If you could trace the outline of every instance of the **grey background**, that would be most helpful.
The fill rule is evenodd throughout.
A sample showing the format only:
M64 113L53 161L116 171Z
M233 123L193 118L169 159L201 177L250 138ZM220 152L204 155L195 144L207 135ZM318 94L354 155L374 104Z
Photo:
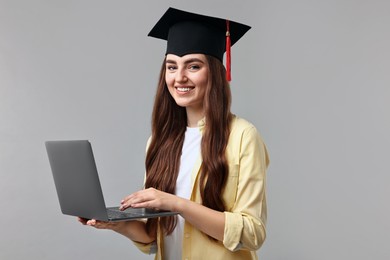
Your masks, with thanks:
M390 221L389 195L390 99L390 2L385 0L339 0L197 1L98 1L0 0L0 207L0 259L113 259L117 257L129 259L153 259L138 251L127 239L109 231L100 231L79 225L75 219L61 214L43 142L50 139L88 139L92 141L107 205L117 205L122 197L141 188L145 143L150 133L150 115L156 83L165 48L165 42L145 36L169 6L239 21L254 26L232 50L233 68L233 112L256 124L267 144L272 158L268 174L268 198L269 208L268 239L258 254L263 260L389 259Z

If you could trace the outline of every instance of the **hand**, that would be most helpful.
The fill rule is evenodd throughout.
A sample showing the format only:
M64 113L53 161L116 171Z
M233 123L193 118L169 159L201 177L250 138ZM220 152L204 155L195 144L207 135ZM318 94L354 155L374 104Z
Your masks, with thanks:
M84 225L86 225L97 228L98 229L108 229L116 231L120 228L121 222L106 222L93 219L91 219L89 220L84 218L78 217L78 221Z
M173 211L178 211L178 204L182 199L172 194L168 193L152 188L141 190L130 195L124 198L121 202L120 211L130 207L138 208L142 207L145 208L149 208L162 210Z

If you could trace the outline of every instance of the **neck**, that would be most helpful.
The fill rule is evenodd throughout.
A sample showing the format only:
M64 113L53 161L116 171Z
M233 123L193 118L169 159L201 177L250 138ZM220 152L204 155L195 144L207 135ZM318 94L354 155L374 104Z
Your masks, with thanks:
M188 127L196 127L198 126L198 122L204 117L204 113L203 110L196 110L188 108L186 108L187 118L187 123Z

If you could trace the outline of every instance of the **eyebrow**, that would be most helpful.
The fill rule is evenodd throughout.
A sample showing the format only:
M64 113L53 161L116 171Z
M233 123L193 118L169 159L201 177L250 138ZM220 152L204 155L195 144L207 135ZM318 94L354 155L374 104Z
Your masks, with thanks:
M205 62L200 59L196 58L192 58L187 60L186 61L185 59L184 64L186 64L194 62L199 62L203 64L205 64L203 63ZM166 63L178 64L177 63L175 60L166 60Z

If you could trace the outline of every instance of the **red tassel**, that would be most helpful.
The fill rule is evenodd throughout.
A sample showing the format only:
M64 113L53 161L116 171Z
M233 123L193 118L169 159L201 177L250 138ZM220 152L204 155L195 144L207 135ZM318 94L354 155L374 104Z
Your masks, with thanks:
M227 81L231 82L231 46L230 33L230 29L229 20L226 20L226 25L227 29L226 34L226 77Z

